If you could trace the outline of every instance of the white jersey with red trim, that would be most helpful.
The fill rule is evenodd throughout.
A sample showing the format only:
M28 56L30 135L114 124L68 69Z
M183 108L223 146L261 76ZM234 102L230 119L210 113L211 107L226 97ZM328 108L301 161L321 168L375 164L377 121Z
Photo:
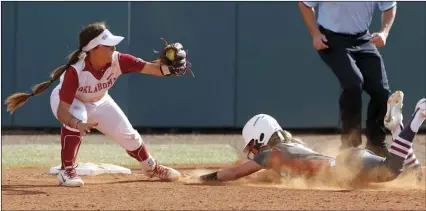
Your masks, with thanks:
M99 100L103 97L108 94L108 90L112 87L117 79L122 73L120 68L118 56L119 52L115 51L112 56L112 62L110 66L103 71L102 76L99 80L89 71L85 70L86 63L84 59L82 59L75 64L70 66L75 69L78 77L78 89L77 89L74 97L84 103L87 102L95 102ZM56 88L61 89L65 74L62 74L60 78L60 82Z
M144 69L146 62L140 58L135 57L129 54L125 54L115 51L112 55L112 61L104 66L103 70L96 70L92 67L88 58L82 59L75 64L71 65L61 76L59 85L55 88L54 92L59 92L60 100L69 104L72 104L73 100L77 99L84 103L89 103L98 101L108 94L108 90L115 84L115 82L121 74L135 73L139 73Z

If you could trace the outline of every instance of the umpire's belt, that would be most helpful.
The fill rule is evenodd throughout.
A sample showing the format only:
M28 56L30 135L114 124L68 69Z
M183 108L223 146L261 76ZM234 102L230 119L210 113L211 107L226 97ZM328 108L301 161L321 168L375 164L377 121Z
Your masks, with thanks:
M320 25L319 24L319 29L323 34L328 35L326 34L330 35L334 35L341 36L349 38L358 38L362 36L363 36L368 33L368 30L363 31L355 34L350 34L340 33L334 32L325 28Z

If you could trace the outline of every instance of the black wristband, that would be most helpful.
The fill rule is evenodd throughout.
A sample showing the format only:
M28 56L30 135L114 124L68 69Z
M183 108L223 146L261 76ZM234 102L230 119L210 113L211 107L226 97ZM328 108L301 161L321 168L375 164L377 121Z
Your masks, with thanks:
M214 181L218 180L217 176L217 172L213 172L215 173L212 173L200 176L200 179L204 181Z

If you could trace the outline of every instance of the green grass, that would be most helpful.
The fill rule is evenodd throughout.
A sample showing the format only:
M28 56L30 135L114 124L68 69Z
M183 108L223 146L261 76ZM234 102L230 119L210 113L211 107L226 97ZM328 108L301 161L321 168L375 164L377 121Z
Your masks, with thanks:
M219 164L232 162L238 159L234 148L228 145L211 144L205 145L181 144L173 144L171 145L149 145L148 149L153 157L157 159L160 163L169 165L178 164ZM60 164L60 145L56 144L22 144L17 145L2 145L2 168L33 167L52 167ZM85 144L83 143L79 151L77 162L86 162L107 163L129 167L135 167L139 164L132 158L119 146L115 144Z

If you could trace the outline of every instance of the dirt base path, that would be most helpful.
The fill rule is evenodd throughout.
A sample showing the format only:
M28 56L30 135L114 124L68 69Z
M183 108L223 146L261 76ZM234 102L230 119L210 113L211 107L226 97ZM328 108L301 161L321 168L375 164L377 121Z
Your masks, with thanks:
M284 184L270 184L255 182L254 178L218 185L210 185L200 184L188 177L184 177L178 182L168 183L146 178L138 171L134 171L132 175L101 175L83 178L86 183L84 187L76 188L58 187L56 177L47 174L48 169L27 168L29 169L3 169L2 184L2 210L9 210L290 210L420 210L426 210L425 189L425 184L414 184L408 181L400 181L388 184L376 184L356 190L308 186L295 182ZM185 175L196 175L202 172L210 172L214 169L207 170L203 167L198 167L204 170L189 170L194 167L180 166L179 170Z

